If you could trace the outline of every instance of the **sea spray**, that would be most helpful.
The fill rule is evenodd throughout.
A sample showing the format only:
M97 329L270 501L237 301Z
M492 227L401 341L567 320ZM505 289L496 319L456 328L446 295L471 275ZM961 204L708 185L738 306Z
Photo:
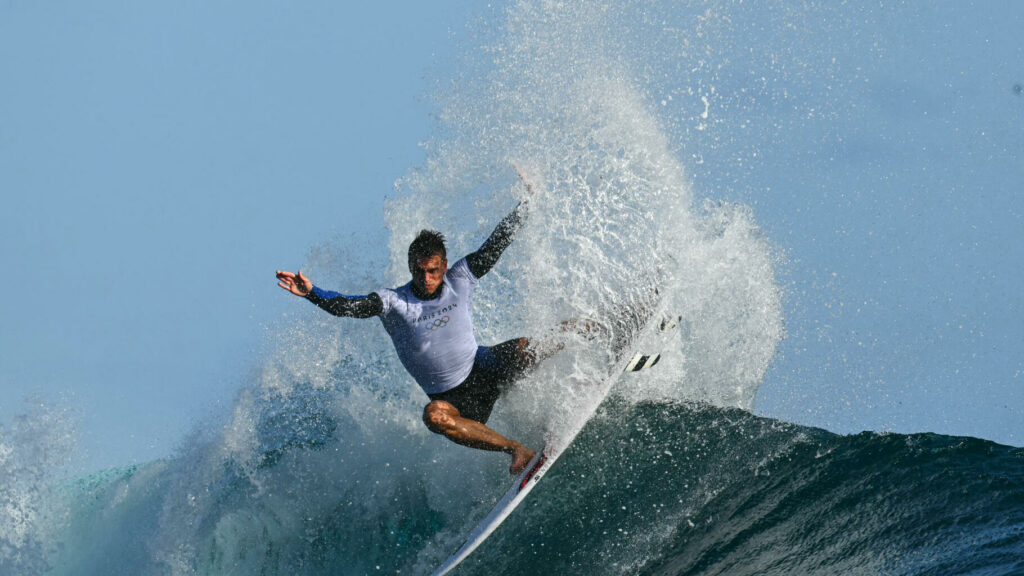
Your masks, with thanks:
M630 295L656 277L672 315L682 318L683 329L665 343L665 360L685 376L661 381L653 371L643 386L621 390L634 399L691 399L749 408L783 334L781 296L772 271L777 259L748 206L708 201L695 205L692 190L655 102L646 91L648 73L634 60L639 8L635 3L565 2L515 2L508 8L501 36L489 39L478 55L476 73L440 96L443 137L427 143L427 165L399 182L400 197L388 203L393 268L402 274L404 247L414 230L429 223L452 233L455 254L472 250L515 200L530 197L531 219L502 262L478 288L478 333L482 342L497 342L516 335L545 335L560 319L593 317L606 321L627 303ZM556 359L540 380L565 379L565 374L591 379L598 367L583 369L584 357L568 362ZM555 403L573 387L532 386L527 414ZM514 163L534 185L535 194L528 196L520 185L509 188Z
M53 483L59 478L75 446L74 421L67 409L37 400L26 401L26 411L15 416L10 426L0 426L0 574L25 574L42 573L50 566L49 561L55 551L54 535L68 523L67 511L55 504Z

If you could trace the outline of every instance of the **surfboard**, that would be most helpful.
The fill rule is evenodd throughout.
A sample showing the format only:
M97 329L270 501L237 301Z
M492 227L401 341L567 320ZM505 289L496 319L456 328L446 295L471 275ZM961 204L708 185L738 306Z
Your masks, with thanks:
M623 372L635 372L651 368L657 364L661 358L661 353L646 354L638 352L633 355L631 359L624 368ZM677 314L673 316L664 316L658 324L658 331L663 335L674 332L683 318Z
M622 373L636 371L636 351L645 334L659 326L657 321L661 298L655 289L636 309L634 313L617 328L618 333L615 338L614 358L606 375L579 413L573 424L567 429L560 429L557 438L548 441L544 448L536 453L523 472L516 476L510 487L485 518L478 523L461 546L434 572L432 576L442 576L452 570L473 552L494 532L527 496L556 461L565 451L596 411ZM646 361L647 367L654 364Z

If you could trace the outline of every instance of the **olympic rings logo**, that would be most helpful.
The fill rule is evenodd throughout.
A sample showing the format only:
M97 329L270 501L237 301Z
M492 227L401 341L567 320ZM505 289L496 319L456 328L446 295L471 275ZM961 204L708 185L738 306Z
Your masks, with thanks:
M447 326L450 320L450 316L446 315L441 318L434 320L428 327L430 331L434 331L438 330Z

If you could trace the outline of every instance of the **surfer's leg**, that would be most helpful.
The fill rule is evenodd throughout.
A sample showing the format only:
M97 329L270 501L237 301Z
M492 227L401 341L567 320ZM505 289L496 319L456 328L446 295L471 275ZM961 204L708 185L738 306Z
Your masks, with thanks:
M503 452L512 455L513 461L509 470L512 475L521 473L535 453L518 442L506 438L479 422L462 417L459 411L450 403L438 399L429 403L424 409L423 418L425 424L431 431L443 435L452 441L461 445L483 450Z
M587 339L592 339L606 332L606 328L596 321L589 319L570 319L560 323L547 335L540 338L519 338L507 341L492 347L492 351L502 359L505 363L519 372L524 372L533 368L563 349L567 342L566 335L574 334L582 336Z

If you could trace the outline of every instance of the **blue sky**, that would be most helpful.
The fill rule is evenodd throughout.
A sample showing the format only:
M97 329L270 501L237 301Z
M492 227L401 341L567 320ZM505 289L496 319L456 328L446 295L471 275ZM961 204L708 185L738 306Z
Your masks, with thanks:
M471 46L470 27L483 13L500 22L501 5L489 7L469 1L350 7L327 3L103 2L0 2L0 259L8 270L0 301L0 423L26 410L25 397L69 407L79 423L79 449L73 466L90 469L166 456L201 417L223 412L255 363L272 327L295 309L273 282L273 270L301 266L312 246L349 233L384 239L382 207L396 180L424 161L419 143L436 134L431 93L453 77L459 47ZM712 130L697 131L666 121L700 197L743 201L785 258L778 271L786 296L787 338L758 398L758 413L838 430L941 431L1024 444L1024 317L1021 300L1024 161L1023 98L1012 87L1024 81L1020 4L950 2L924 6L891 4L810 10L805 21L826 23L805 29L765 26L781 10L733 10L732 37L716 39L721 65L710 79L720 96ZM784 108L788 99L743 100L751 85L823 104L817 114ZM781 71L763 62L776 43L805 60L803 68ZM680 97L662 111L670 118L687 118Z
M1024 199L1019 192L1024 176L1024 101L1013 88L1024 76L1024 50L1018 40L1024 21L1024 7L1013 3L930 2L828 6L809 18L821 26L810 30L795 26L791 42L804 66L773 87L794 92L820 108L785 111L756 106L751 126L728 147L704 146L706 163L693 172L698 191L748 202L768 235L787 255L780 269L787 294L786 316L789 335L759 396L758 412L850 432L861 430L932 431L985 437L1016 445L1024 444L1024 315L1020 287L1024 270ZM733 83L731 92L740 93L760 71L756 63L738 62L732 69L749 70L746 83ZM755 14L732 23L738 35L764 17ZM729 134L745 130L722 128L716 138ZM746 160L740 167L728 154Z
M11 276L3 283L0 310L0 423L25 410L22 399L33 396L72 407L79 424L83 460L98 467L165 456L199 417L227 403L255 360L269 325L295 304L280 295L272 275L276 268L300 266L312 245L353 230L384 237L382 206L396 179L423 160L418 144L431 134L430 84L451 64L452 41L462 34L469 2L404 6L398 19L388 5L351 7L324 1L292 6L276 3L2 2L0 10L0 198L0 257Z

